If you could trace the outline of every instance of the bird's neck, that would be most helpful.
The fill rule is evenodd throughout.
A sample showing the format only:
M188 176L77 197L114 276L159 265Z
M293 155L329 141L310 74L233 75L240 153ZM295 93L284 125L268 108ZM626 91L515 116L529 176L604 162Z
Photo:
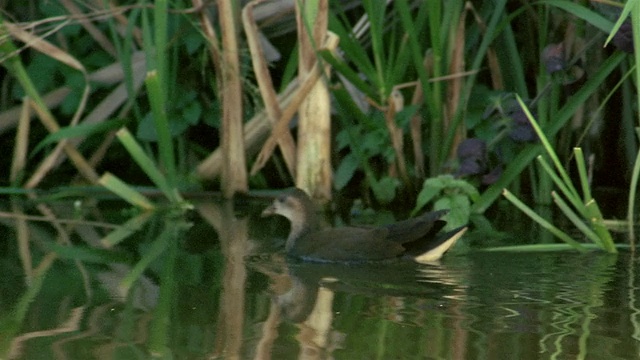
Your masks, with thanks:
M307 212L298 217L294 219L290 219L291 225L290 232L286 242L285 249L287 252L291 252L294 248L297 242L311 232L319 230L319 222L315 213L311 212Z

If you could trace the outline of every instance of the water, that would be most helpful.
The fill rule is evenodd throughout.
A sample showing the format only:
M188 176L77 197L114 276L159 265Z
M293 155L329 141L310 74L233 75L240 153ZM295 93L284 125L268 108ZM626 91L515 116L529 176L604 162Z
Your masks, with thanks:
M100 241L111 229L95 225L66 224L56 231L50 223L2 219L4 240L0 250L0 359L128 359L167 358L180 359L635 359L640 358L640 292L637 260L626 251L617 255L569 252L526 253L489 252L449 253L439 264L423 265L405 262L351 266L294 262L282 256L281 249L287 222L257 217L262 204L246 207L200 205L189 221L167 217L151 217L140 231L111 250L102 250ZM74 245L53 245L66 236ZM93 219L100 218L94 209L85 212ZM60 217L69 218L73 212L59 210ZM109 216L110 221L125 222L123 217ZM29 252L20 251L20 243L28 247Z

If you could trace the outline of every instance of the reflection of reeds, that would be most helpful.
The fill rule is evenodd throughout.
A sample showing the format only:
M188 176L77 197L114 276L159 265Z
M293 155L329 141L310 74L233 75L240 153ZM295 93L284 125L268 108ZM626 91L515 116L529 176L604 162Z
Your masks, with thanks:
M224 264L223 287L220 296L220 308L217 321L217 339L214 349L214 355L229 358L240 358L243 335L243 328L245 312L245 295L247 271L245 266L244 259L249 250L248 233L248 220L235 217L233 203L228 200L220 204L212 203L199 204L196 208L203 218L214 228L218 235L225 260Z

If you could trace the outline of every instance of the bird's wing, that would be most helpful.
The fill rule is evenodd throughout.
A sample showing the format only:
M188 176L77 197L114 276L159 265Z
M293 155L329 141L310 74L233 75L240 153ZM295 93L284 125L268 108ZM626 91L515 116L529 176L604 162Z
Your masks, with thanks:
M391 242L386 239L388 234L388 229L384 228L373 228L345 227L341 228L328 229L310 234L299 240L294 251L298 255L306 258L333 261L358 261L379 260L393 258L402 254L405 250L401 244L396 242Z
M439 220L448 210L442 210L426 213L420 216L384 226L389 232L387 238L390 241L397 242L403 244L412 242L424 238L432 238L446 225L445 221Z

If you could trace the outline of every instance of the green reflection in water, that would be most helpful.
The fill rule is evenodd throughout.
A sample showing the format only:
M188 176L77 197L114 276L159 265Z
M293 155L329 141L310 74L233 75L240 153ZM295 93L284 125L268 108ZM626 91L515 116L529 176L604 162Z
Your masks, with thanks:
M102 358L132 359L161 358L187 358L294 359L299 357L348 359L429 358L492 359L588 358L629 359L638 356L640 348L636 262L626 251L614 256L591 252L469 253L447 256L439 264L421 265L405 262L351 266L293 262L282 256L280 246L287 232L286 223L257 218L261 205L255 209L225 204L201 204L188 220L153 216L143 229L113 247L115 256L105 255L100 241L111 231L90 225L67 228L74 245L55 245L59 235L50 225L29 222L31 261L35 265L27 283L17 241L9 241L0 254L3 277L0 290L0 357L22 359L68 358L73 359ZM13 231L17 225L4 222L7 231ZM84 259L80 268L74 259Z

